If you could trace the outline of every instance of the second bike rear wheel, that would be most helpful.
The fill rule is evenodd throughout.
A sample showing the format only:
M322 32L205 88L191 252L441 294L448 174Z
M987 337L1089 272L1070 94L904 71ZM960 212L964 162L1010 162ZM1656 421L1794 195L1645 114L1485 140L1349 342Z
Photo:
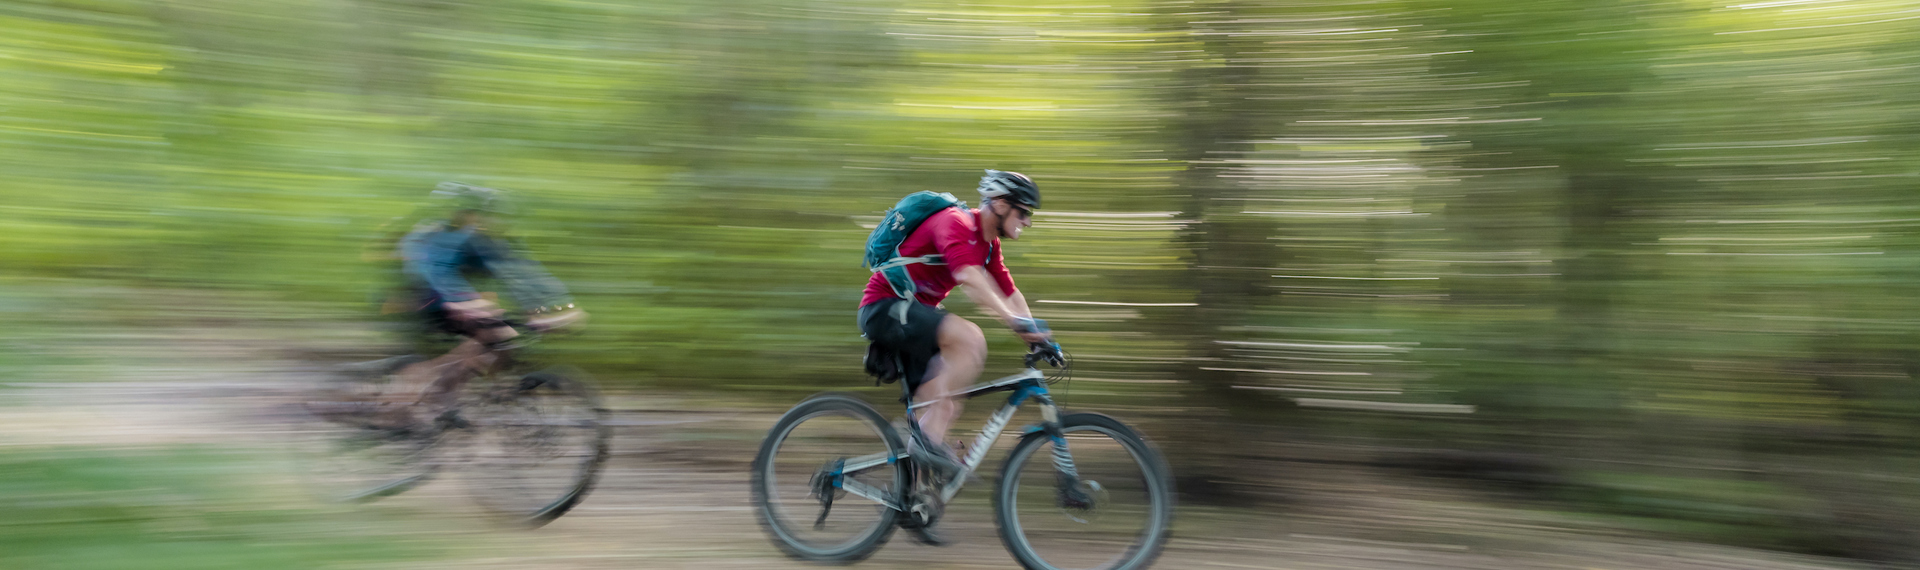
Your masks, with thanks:
M349 366L300 397L294 417L296 421L289 428L289 449L297 455L297 468L308 489L323 500L331 502L369 502L406 492L430 480L437 472L443 452L441 435L423 426L408 426L389 417L394 413L381 408L379 398L392 373L420 358L405 356Z
M596 390L584 381L582 372L547 370L512 378L485 388L477 400L438 420L449 429L466 430L471 439L468 449L474 462L465 475L476 501L489 510L500 513L517 523L533 527L545 525L577 506L596 483L600 469L609 455L609 413Z

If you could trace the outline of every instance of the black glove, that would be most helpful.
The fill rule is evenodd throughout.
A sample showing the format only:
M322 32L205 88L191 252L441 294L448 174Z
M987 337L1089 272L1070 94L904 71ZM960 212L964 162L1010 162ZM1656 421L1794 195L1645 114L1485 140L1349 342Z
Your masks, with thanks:
M1058 343L1052 341L1045 343L1031 343L1029 348L1032 355L1036 356L1041 360L1055 367L1061 367L1065 362L1063 351Z

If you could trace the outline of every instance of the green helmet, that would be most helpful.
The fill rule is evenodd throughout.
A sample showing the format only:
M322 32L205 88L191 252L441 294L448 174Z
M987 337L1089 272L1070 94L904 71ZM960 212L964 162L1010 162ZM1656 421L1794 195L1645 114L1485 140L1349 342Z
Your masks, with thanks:
M508 193L503 190L450 181L445 181L438 184L430 196L438 202L446 204L449 209L455 211L476 211L491 214L506 215L515 213L514 203Z

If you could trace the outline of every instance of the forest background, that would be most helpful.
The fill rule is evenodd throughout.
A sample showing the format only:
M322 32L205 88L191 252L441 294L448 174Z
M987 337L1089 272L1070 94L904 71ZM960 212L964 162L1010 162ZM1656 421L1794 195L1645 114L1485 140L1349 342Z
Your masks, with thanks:
M221 305L119 313L124 323L233 313L291 328L315 322L375 322L393 268L365 254L442 179L512 188L528 207L515 229L594 316L589 329L548 348L613 388L727 392L775 401L866 385L853 310L867 274L857 261L867 229L897 197L918 189L952 192L966 201L983 167L1023 171L1039 181L1046 201L1026 239L1007 245L1008 263L1039 316L1052 321L1077 364L1068 404L1139 417L1172 453L1191 501L1278 500L1260 491L1299 457L1411 466L1684 537L1895 560L1915 556L1920 413L1920 205L1915 198L1920 116L1920 3L1896 1L1240 0L1053 2L1030 6L894 0L581 1L540 0L10 1L0 5L0 284L19 329L70 327L58 306L90 291L194 290ZM20 375L47 363L19 344L0 363ZM1008 335L992 335L998 370L1020 349Z

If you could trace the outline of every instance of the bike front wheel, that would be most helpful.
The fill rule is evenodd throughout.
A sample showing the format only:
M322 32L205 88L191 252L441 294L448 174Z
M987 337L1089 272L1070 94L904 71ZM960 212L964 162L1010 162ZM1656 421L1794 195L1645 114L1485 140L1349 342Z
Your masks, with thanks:
M577 505L592 488L607 457L610 437L609 414L598 394L579 372L543 371L532 373L487 389L477 400L455 412L469 416L444 416L438 420L450 429L469 430L474 467L467 475L477 503L505 515L519 523L535 527L545 525Z
M1068 453L1062 458L1054 439L1044 432L1028 433L1016 446L1005 463L995 489L994 503L1001 540L1017 561L1027 570L1137 570L1150 567L1169 537L1175 501L1170 471L1157 451L1132 429L1112 418L1098 414L1074 413L1059 418ZM1078 479L1062 476L1061 462L1078 472Z
M808 399L787 412L769 432L752 464L751 491L758 521L780 549L791 557L809 561L846 564L867 558L890 538L900 512L896 508L907 485L906 451L897 431L871 406L854 396L828 393Z

